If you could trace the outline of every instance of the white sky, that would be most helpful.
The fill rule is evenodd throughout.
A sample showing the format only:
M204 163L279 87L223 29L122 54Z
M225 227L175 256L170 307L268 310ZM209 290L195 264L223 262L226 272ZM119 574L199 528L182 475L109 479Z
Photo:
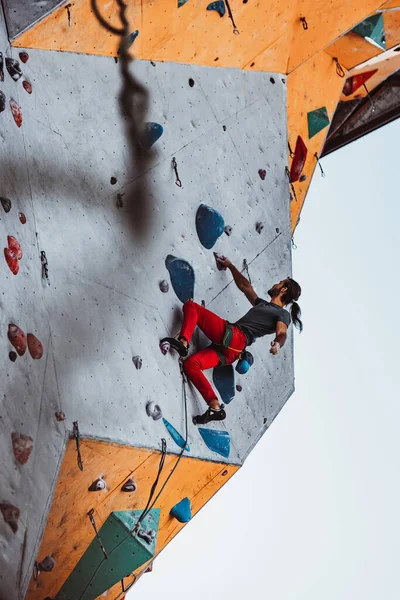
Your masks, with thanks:
M400 119L322 160L326 179L316 171L295 237L293 276L304 288L300 301L305 325L304 333L295 337L296 391L239 472L217 494L155 560L153 573L144 575L128 596L132 600L187 597L191 600L238 599L266 600L399 600L400 517L399 441L400 409L396 381L400 368L397 339L400 314L400 244L398 231L400 219L399 160Z

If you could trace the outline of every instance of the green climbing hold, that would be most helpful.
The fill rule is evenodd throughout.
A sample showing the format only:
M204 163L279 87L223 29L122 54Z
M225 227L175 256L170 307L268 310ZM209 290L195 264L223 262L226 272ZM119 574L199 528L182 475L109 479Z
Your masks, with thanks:
M310 139L322 130L329 125L330 121L328 116L326 107L323 107L307 113L308 127L308 135Z
M377 45L382 49L386 50L386 41L385 37L384 28L383 14L382 13L375 15L368 18L357 25L352 31L369 41Z

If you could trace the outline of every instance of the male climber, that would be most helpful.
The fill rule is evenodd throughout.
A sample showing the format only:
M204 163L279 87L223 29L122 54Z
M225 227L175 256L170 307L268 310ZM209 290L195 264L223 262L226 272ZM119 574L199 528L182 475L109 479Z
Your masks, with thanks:
M302 332L301 311L297 301L301 293L300 285L289 277L272 286L268 293L271 298L270 302L259 298L250 283L226 257L217 257L220 268L230 270L237 286L245 295L253 306L241 319L232 324L191 300L184 303L183 308L184 318L180 334L175 338L164 338L160 343L167 342L183 357L187 356L190 342L196 325L200 328L211 341L212 345L192 355L184 361L184 371L208 404L208 409L204 414L194 417L193 422L197 424L205 424L211 421L220 421L226 418L224 406L220 404L215 392L202 371L224 364L229 365L238 359L247 346L252 344L257 338L270 334L275 334L275 339L271 342L270 353L276 356L287 338L287 329L291 321ZM290 313L282 307L291 304Z

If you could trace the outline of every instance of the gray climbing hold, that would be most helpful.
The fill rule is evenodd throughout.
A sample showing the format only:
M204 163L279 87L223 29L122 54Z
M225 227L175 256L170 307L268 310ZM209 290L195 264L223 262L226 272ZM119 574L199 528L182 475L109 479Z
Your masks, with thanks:
M132 358L132 360L136 368L136 369L140 370L142 367L142 362L143 362L141 357L137 355Z
M61 411L59 411L55 413L56 420L59 422L61 422L65 420L66 418L65 413Z
M5 61L7 70L9 74L14 81L18 81L22 75L22 72L18 61L14 59L10 58L6 58Z
M2 502L0 505L0 510L3 516L4 521L9 525L12 530L14 534L18 531L18 521L20 514L20 510L15 506L7 502Z
M220 255L219 255L215 252L213 252L217 268L220 271L226 270L226 266L225 268L222 264L221 266L220 260L225 258L224 256Z
M115 185L117 182L117 181L116 177L112 176L110 179L110 183L111 185Z
M135 482L132 478L129 478L123 485L121 488L121 491L124 492L132 492L136 491L137 487L136 483Z
M167 281L166 280L162 280L159 284L159 289L160 287L161 292L166 293L169 291L169 285Z
M257 222L256 225L256 230L258 234L262 234L261 233L264 227L264 224L261 222Z
M0 201L5 212L7 213L11 210L12 204L10 199L4 197L0 197Z
M169 342L167 341L162 341L159 346L162 354L165 356L169 351L171 347Z
M106 489L106 484L104 480L100 477L93 482L88 489L88 491L98 491Z
M224 229L224 231L228 237L229 236L232 234L232 227L228 225L226 225Z
M54 569L55 563L54 559L50 556L46 556L39 564L38 562L38 569L42 572L50 572Z
M137 534L138 536L149 544L155 539L156 535L156 534L155 530L150 529L149 531L144 530L140 528Z
M158 420L162 418L162 411L159 405L154 402L155 401L151 401L147 403L146 408L146 412L149 417L153 418L154 421Z

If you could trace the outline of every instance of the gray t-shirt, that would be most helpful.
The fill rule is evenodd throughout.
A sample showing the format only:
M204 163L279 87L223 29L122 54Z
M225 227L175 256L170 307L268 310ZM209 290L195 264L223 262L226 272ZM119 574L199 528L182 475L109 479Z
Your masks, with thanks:
M291 320L289 312L281 307L258 297L255 302L255 306L248 311L243 317L233 324L243 331L247 338L247 344L250 345L258 338L266 335L275 333L277 321L281 321L289 327Z

